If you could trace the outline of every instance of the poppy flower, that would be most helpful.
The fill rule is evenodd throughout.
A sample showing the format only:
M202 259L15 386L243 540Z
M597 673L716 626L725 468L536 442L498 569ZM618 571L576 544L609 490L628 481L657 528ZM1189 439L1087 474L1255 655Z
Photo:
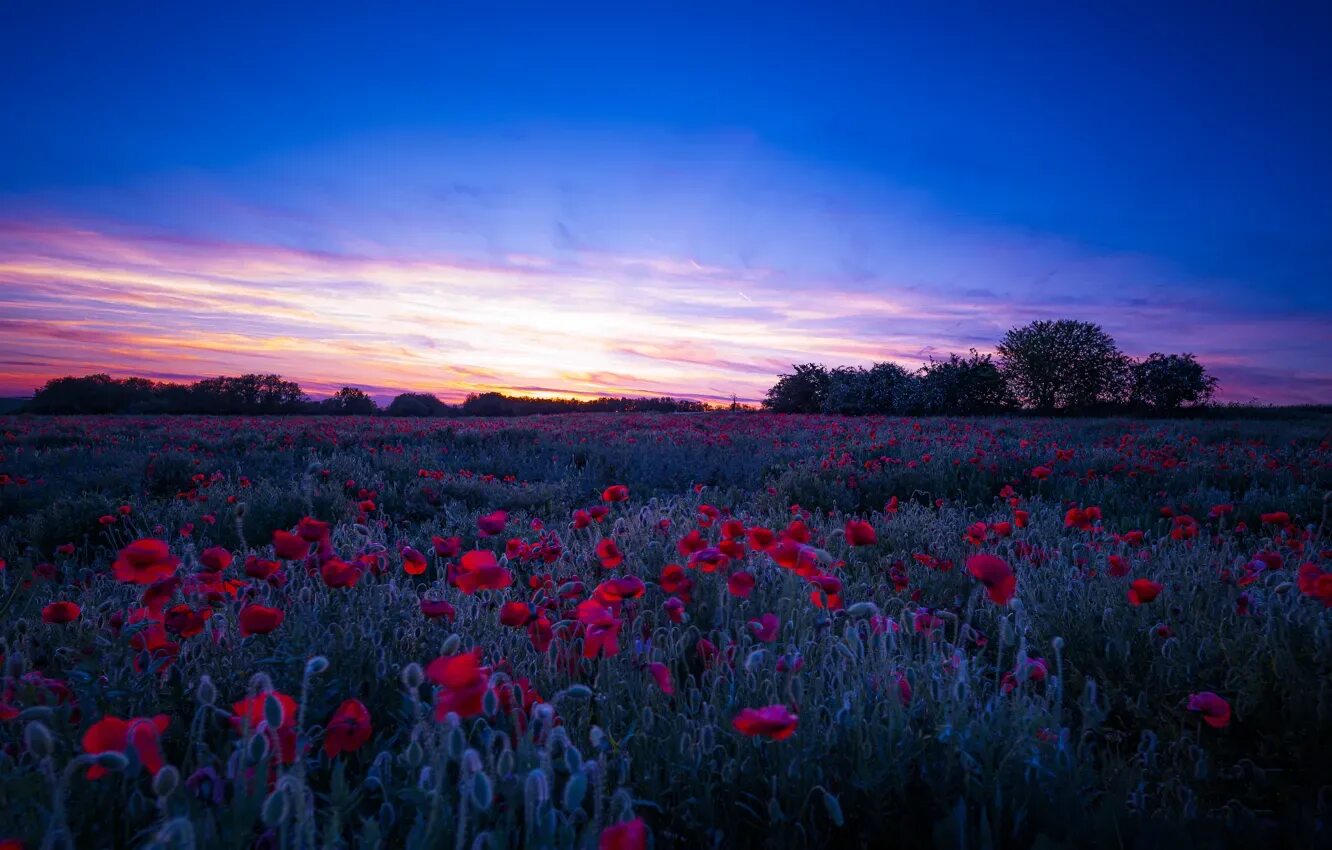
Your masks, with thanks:
M1111 554L1108 558L1109 570L1109 574L1114 577L1122 577L1128 574L1130 569L1129 562L1124 556L1117 554Z
M685 605L683 601L676 597L672 596L665 601L662 606L663 610L672 623L678 624L683 622L684 617Z
M81 611L80 606L75 603L67 601L57 601L47 605L42 609L41 618L44 623L51 624L65 624L75 621L80 615Z
M457 556L461 550L462 541L461 537L456 536L445 538L437 536L432 536L431 541L434 552L441 558L452 558Z
M596 545L596 552L597 556L600 560L602 567L606 569L613 569L622 564L624 557L614 540L608 538L604 538Z
M473 550L464 554L454 576L454 583L464 594L471 595L480 590L498 590L510 586L513 580L511 572L499 566L494 554L485 550Z
M852 546L865 546L877 544L877 535L875 529L869 522L853 519L847 521L844 528L844 533L848 544Z
M1014 524L1016 528L1022 529L1028 527L1029 521L1029 511L1019 509L1014 511Z
M669 670L665 664L658 662L653 662L648 664L647 669L662 692L668 696L674 694L674 687L670 675Z
M244 734L246 730L263 735L275 746L277 754L285 765L291 765L296 759L296 731L295 727L299 706L295 699L286 694L275 691L267 691L244 699L233 704L233 715L229 720L236 734ZM276 699L281 709L282 718L278 729L269 729L266 716L266 702L270 696Z
M1130 603L1135 606L1151 602L1161 593L1163 586L1156 582L1146 579L1136 579L1131 584L1128 591L1128 598Z
M966 563L967 570L984 585L991 600L998 605L1007 605L1014 594L1016 585L1016 578L1010 566L1003 559L991 554L981 553L970 556Z
M332 557L320 567L320 575L327 587L334 588L347 588L354 587L362 576L363 570L358 562L348 563L337 557Z
M608 486L602 493L602 500L611 503L626 501L629 497L629 491L627 486L622 484Z
M204 550L199 554L199 559L205 570L213 572L220 572L226 569L233 561L233 554L224 547L214 546Z
M687 593L693 583L683 567L677 564L668 564L663 567L658 583L662 590L668 594Z
M432 600L420 599L419 606L424 616L431 619L438 619L442 618L452 621L456 615L456 609L447 600Z
M1263 524L1268 524L1285 526L1290 524L1290 516L1288 512L1282 511L1265 513L1261 514L1260 519Z
M451 711L463 718L475 717L483 712L482 702L488 687L489 670L479 665L480 655L478 649L469 652L437 658L428 665L425 671L428 678L439 686L436 696L436 719L443 720Z
M316 543L329 537L330 524L307 516L298 521L296 532L297 536L310 543Z
M587 510L577 509L572 513L572 527L575 529L580 529L588 527L592 521L591 515Z
M1052 471L1049 467L1043 466L1036 466L1031 471L1031 477L1039 481L1047 479L1051 476Z
M348 699L341 703L325 727L324 750L329 759L343 753L355 752L368 741L372 733L371 719L367 707L357 699Z
M691 556L695 553L707 548L707 543L698 530L693 529L676 543L677 550L681 556L687 558Z
M403 560L403 569L406 574L411 575L419 575L424 573L428 567L428 563L424 555L420 552L409 546L404 546L401 552Z
M528 603L519 601L510 601L501 606L499 620L501 624L508 627L519 628L525 627L535 616L532 606Z
M777 536L771 529L756 526L749 529L746 536L748 543L750 549L756 551L767 551L773 547L776 543Z
M1035 657L1027 657L1021 669L1024 679L1029 682L1038 683L1044 682L1048 675L1048 667L1046 662L1043 658ZM1016 689L1020 683L1019 678L1019 668L1004 674L1001 680L1001 692L1007 694Z
M1201 713L1204 722L1216 729L1224 728L1229 725L1231 718L1231 708L1229 702L1213 692L1207 691L1190 694L1187 706L1188 710Z
M148 585L173 575L179 562L179 558L172 556L166 543L158 539L145 538L134 541L119 551L118 557L113 566L114 575L120 582Z
M625 576L604 581L594 590L593 595L597 600L607 604L617 611L619 605L623 600L642 597L646 589L645 585L642 580L635 576Z
M204 629L206 621L211 618L213 612L211 608L206 607L196 610L189 605L181 603L165 611L163 618L163 626L169 632L184 638L192 637L201 633Z
M728 592L732 595L741 598L748 598L755 586L756 580L752 574L746 571L741 570L731 574L728 579Z
M733 720L733 727L742 734L749 736L763 736L775 741L787 740L794 734L798 720L797 715L790 713L784 705L776 704L757 709L745 708Z
M508 513L499 509L489 514L482 516L477 519L477 525L480 536L486 537L498 535L503 532L508 519Z
M242 636L270 633L280 626L285 616L283 610L258 604L250 604L242 608L238 616L239 631Z
M273 535L273 545L277 557L284 560L298 560L303 559L308 555L311 543L300 536L283 530L274 530Z
M818 561L818 556L812 548L791 539L783 538L768 552L777 564L783 568L790 570L803 577L809 578L817 571Z
M583 657L592 658L600 654L610 658L619 652L618 637L623 623L615 614L611 607L595 599L588 599L577 605L577 618L585 628L584 638Z
M127 720L111 716L105 717L88 728L81 739L83 751L91 755L110 752L123 754L132 747L140 763L154 776L164 765L159 743L160 739L170 725L170 716L163 714L150 717L140 717ZM106 774L107 769L99 765L92 765L86 773L88 779L97 779Z
M603 829L599 838L598 850L645 850L647 843L647 828L645 823L640 817L629 821L608 826Z
M761 617L749 621L747 625L750 630L759 641L769 643L776 641L780 630L780 620L774 613L765 613Z
M278 574L282 567L282 561L262 559L252 555L246 558L243 569L246 576L263 580L269 579Z

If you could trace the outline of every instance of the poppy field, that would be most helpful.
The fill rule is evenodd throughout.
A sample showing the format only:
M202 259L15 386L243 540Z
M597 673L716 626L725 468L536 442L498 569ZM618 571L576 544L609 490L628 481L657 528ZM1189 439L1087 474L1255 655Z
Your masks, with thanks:
M523 419L0 417L0 848L165 848L1258 847L1332 847L1332 543L1326 521L1332 482L1332 435L1326 421L1174 421L908 418L711 413L540 416Z

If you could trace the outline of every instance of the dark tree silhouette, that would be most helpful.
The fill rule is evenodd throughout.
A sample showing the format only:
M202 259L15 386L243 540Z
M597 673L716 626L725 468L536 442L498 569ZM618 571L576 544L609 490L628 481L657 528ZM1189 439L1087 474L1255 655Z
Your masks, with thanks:
M1216 388L1217 379L1209 374L1191 353L1169 354L1154 353L1132 365L1132 400L1135 405L1157 411L1172 411L1187 405L1203 404L1210 400Z
M321 412L337 415L373 415L378 412L378 407L374 400L362 390L354 387L346 386L339 390L320 404Z
M972 348L967 358L954 353L944 360L932 361L922 368L920 374L920 405L927 413L979 414L999 412L1010 406L1011 402L1003 376L990 355L982 355Z
M1119 350L1113 338L1095 323L1072 320L1038 321L1008 331L997 347L1000 358L1000 369L1010 391L1024 406L1042 413L1085 411L1126 401L1129 380L1129 361Z
M791 374L780 375L776 384L769 390L763 403L765 407L775 412L794 413L813 413L822 411L829 388L831 379L828 371L824 366L816 364L793 365Z

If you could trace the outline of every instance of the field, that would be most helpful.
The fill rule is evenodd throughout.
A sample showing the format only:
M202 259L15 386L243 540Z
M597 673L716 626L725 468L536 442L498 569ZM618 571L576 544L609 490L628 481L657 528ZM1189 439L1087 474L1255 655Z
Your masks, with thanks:
M334 418L0 418L0 654L0 835L31 847L968 847L1332 847L1332 543L1326 523L1332 459L1328 421L1234 422L838 418L719 413L695 415L580 415L467 421Z

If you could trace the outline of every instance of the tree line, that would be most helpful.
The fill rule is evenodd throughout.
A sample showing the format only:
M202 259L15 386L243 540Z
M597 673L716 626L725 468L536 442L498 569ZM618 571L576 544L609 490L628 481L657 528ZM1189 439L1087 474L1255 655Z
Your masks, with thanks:
M1070 320L1039 321L1008 330L996 348L997 355L971 353L933 360L913 372L893 363L879 363L869 367L828 367L818 364L794 365L791 373L781 375L764 399L764 407L775 412L849 414L982 414L1024 410L1048 415L1129 412L1169 412L1209 403L1218 384L1192 354L1152 354L1138 361L1122 353L1111 336L1095 323Z
M592 399L511 397L497 392L470 394L461 404L451 405L428 393L402 393L383 409L364 389L348 386L321 400L311 399L297 383L274 374L251 374L210 378L188 384L156 381L136 377L117 379L105 373L78 377L69 376L48 380L23 406L21 412L56 415L139 414L252 415L379 415L412 417L481 416L518 416L547 413L582 412L701 412L708 407L699 401L669 398L600 398Z

